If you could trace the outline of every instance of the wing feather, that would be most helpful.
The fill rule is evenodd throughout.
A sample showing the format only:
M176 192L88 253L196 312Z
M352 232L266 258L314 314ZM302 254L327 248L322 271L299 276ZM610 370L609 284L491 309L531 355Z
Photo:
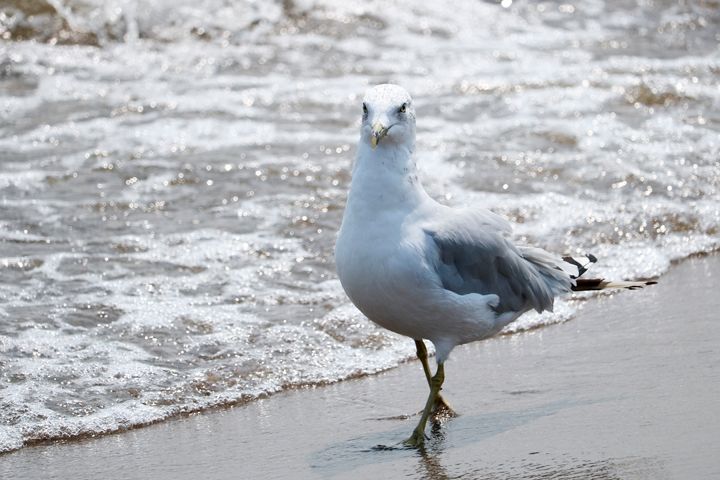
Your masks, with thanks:
M435 267L444 288L461 295L472 293L495 294L499 297L498 313L511 311L518 312L534 309L538 311L552 310L554 297L560 293L569 292L573 282L569 275L557 267L560 260L541 249L528 247L515 247L509 239L510 226L504 219L488 211L465 211L428 227L425 231L436 247Z

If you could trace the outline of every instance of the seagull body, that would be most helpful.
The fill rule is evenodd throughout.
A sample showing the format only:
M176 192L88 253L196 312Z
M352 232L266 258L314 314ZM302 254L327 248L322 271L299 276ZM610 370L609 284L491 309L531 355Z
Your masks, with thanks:
M477 211L457 211L436 202L426 193L417 177L415 165L408 152L392 145L379 147L374 151L362 144L353 174L352 184L336 248L337 270L345 291L356 306L370 319L384 328L415 339L428 339L436 346L437 361L445 361L454 346L482 339L495 334L522 313L509 311L497 314L493 309L499 302L498 294L490 292L473 292L461 295L445 287L453 279L441 277L447 266L442 260L442 244L438 244L438 239L460 242L473 239L473 232L484 233L485 239L496 248L505 243L504 235L509 226L499 217L489 212ZM568 277L566 289L571 288Z
M585 269L581 262L568 257L564 260L541 249L514 245L510 240L511 226L504 218L484 209L454 209L438 203L428 195L421 184L413 155L415 147L415 113L410 95L400 86L385 84L370 89L364 97L361 136L353 169L351 185L335 251L338 276L346 293L359 310L374 322L387 329L414 339L431 389L431 394L418 427L406 444L417 446L423 443L425 425L432 409L447 406L439 393L444 377L444 363L455 346L491 337L528 310L552 310L555 296L577 289L635 288L642 285L636 282L612 283L601 280L586 280L582 288L578 279ZM430 376L423 339L431 341L435 347L438 370L434 378ZM578 268L574 274L568 271L568 266Z

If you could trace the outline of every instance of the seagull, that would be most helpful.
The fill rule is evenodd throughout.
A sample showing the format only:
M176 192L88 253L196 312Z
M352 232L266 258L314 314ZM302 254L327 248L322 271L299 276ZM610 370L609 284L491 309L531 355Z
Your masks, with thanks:
M569 292L613 288L636 289L655 282L613 282L602 279L579 278L596 259L592 254L579 258L557 256L539 248L514 244L511 239L511 225L503 217L482 208L455 209L441 204L430 197L421 184L415 159L416 117L412 98L403 87L383 83L368 90L362 104L362 124L347 202L335 248L336 268L342 287L355 306L370 320L387 329L413 339L430 389L430 393L417 426L404 444L410 447L421 447L425 440L425 428L430 415L455 415L440 393L444 379L444 365L454 347L493 336L526 312L552 310L555 297ZM435 346L437 371L431 376L425 339Z

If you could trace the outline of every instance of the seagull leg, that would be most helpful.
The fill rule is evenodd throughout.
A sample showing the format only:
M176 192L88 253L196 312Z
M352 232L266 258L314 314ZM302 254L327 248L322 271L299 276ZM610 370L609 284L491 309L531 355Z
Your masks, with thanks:
M422 339L415 339L416 349L416 353L418 358L421 362L427 381L429 386L431 386L431 374L428 361L428 355L426 347Z
M419 447L423 445L425 440L425 428L428 420L439 395L444 379L444 364L440 363L439 362L436 374L431 378L430 385L430 393L420 420L410 437L403 443L409 447Z
M428 361L428 354L423 339L415 340L417 357L421 362L428 384L432 389L432 380L431 373ZM438 393L432 411L433 418L436 419L441 416L450 417L458 416L439 392Z

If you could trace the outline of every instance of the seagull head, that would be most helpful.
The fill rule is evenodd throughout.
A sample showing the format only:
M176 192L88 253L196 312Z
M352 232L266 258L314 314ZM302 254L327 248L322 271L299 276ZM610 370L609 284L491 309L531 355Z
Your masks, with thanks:
M361 141L366 142L374 149L381 145L396 145L407 144L410 149L414 147L415 135L415 112L411 97L405 89L397 85L389 84L381 84L369 89L365 95L362 106L362 114Z

